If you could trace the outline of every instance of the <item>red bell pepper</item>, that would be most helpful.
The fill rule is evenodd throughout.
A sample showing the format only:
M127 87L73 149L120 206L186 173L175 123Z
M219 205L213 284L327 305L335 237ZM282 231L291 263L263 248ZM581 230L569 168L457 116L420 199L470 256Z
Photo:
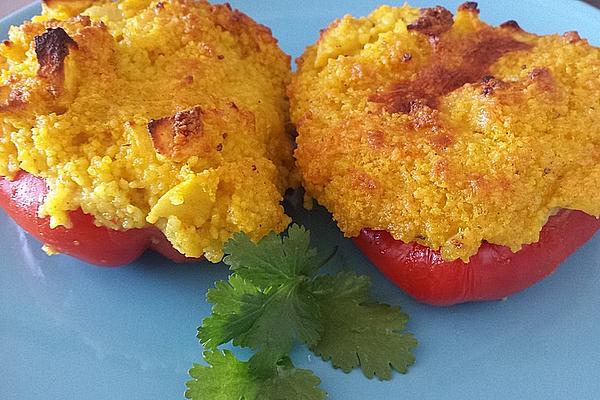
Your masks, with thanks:
M70 213L71 227L67 228L62 226L50 228L50 217L40 217L37 212L45 199L48 189L44 180L25 172L19 172L13 181L0 177L0 206L24 229L32 235L58 252L70 255L92 264L110 267L125 265L135 260L147 249L151 249L176 262L192 261L173 248L162 232L154 226L120 231L95 225L92 215L84 214L80 209Z
M419 301L433 305L443 306L472 301L499 300L530 286L552 273L562 261L592 237L600 227L600 220L579 211L563 210L558 214L551 217L541 231L539 241L525 246L514 254L508 247L486 243L482 244L477 254L471 257L467 264L461 260L449 261L443 260L439 252L417 243L404 243L395 239L387 232L364 229L354 241L363 252L380 270L387 277L407 293Z

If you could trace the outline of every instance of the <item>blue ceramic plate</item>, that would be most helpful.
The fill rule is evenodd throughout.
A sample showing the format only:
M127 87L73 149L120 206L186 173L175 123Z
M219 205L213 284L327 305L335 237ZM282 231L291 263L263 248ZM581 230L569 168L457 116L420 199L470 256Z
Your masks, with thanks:
M117 400L182 399L189 367L200 360L202 350L195 337L197 325L211 311L204 298L207 289L228 275L224 265L174 265L150 253L129 267L111 270L93 267L64 256L47 257L40 246L1 212L0 217L0 371L0 400L57 399ZM377 299L404 307L412 317L408 328L418 336L417 362L407 375L396 374L390 383L365 379L359 371L346 375L299 348L292 356L297 367L314 369L332 400L387 399L600 399L600 234L572 256L553 276L504 302L465 305L443 309L429 307L410 300L379 275L348 239L343 239L327 213L319 209L310 213L294 212L296 220L317 232L314 243L325 248L338 243L343 259L361 273L371 274ZM231 3L274 30L284 50L296 57L318 37L319 29L343 14L366 15L380 0L329 1L317 0L239 0ZM600 46L600 12L577 1L517 0L504 1L481 0L482 18L495 24L514 18L526 29L540 34L576 30L595 44ZM19 24L39 11L39 6L34 4L0 22L2 36L11 24ZM437 0L453 10L460 1ZM412 1L417 6L433 6L435 1Z

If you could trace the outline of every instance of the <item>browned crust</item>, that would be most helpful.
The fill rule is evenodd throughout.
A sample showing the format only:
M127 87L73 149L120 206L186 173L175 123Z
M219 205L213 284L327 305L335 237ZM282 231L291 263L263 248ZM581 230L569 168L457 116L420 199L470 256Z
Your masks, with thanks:
M458 7L458 11L464 11L473 12L477 14L481 13L480 12L478 8L478 4L479 3L470 1L462 4Z
M530 45L516 40L502 31L486 28L461 43L449 43L441 42L435 47L433 58L429 65L417 73L415 79L402 81L392 84L390 88L383 92L373 94L368 98L372 102L382 104L384 110L391 113L409 113L414 104L418 103L433 108L437 108L439 99L444 96L468 83L474 83L482 81L484 77L490 75L489 68L501 57L508 52L531 49ZM447 59L459 59L463 61L458 65L448 65Z
M176 113L174 116L166 117L156 120L151 120L148 125L148 130L152 139L154 146L158 153L177 160L182 159L190 155L186 150L191 143L202 137L204 133L203 110L198 106L188 110Z
M528 74L528 78L533 82L537 84L542 90L546 91L550 91L554 90L556 86L554 77L553 77L552 73L548 68L544 67L536 67Z
M260 43L267 43L276 44L277 40L273 37L272 32L267 26L258 23L239 10L233 9L229 3L221 4L211 5L211 9L216 25L236 36L241 37L246 33L255 50L260 49Z
M379 129L373 129L367 131L367 140L369 144L372 148L378 149L382 148L385 144L385 132Z
M501 89L507 87L504 81L498 79L490 75L488 75L483 77L481 82L482 86L482 94L485 96L489 96L493 94L496 90Z
M406 125L407 130L418 132L426 137L429 143L440 151L445 150L454 143L454 138L444 125L440 119L439 111L432 109L419 101L416 101L411 104L410 114L411 118L410 122Z
M516 95L529 86L533 84L542 92L553 93L556 88L556 82L554 77L549 69L545 67L534 67L528 74L527 79L517 83L506 82L491 76L484 77L481 82L481 94L484 96L498 95L503 97L505 101L511 101L508 99L514 99Z
M565 32L562 36L567 42L572 44L575 43L579 42L583 40L577 31L568 31L570 32Z
M12 88L12 89L8 86L2 86L0 89L0 95L3 100L0 104L0 111L4 111L15 110L24 108L27 103L27 96L23 89L19 88Z
M49 90L54 96L59 95L62 89L65 77L64 65L66 57L69 55L71 48L77 48L77 44L61 27L47 29L45 33L34 38L35 50L39 65L38 76L43 79L48 81L50 85Z
M434 8L427 8L421 9L419 18L414 22L407 26L408 30L413 30L432 37L438 37L449 30L454 23L453 14L444 7L438 6Z
M523 30L518 23L514 20L508 20L500 25L500 27L508 30L519 31L523 31Z

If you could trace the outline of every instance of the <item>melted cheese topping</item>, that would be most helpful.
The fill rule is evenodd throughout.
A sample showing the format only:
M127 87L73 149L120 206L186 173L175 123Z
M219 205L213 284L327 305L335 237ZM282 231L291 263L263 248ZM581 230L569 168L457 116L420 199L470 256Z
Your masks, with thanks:
M308 193L330 210L346 236L356 236L362 228L390 231L394 238L406 242L415 241L441 251L444 260L469 259L484 241L519 250L523 244L536 242L547 218L561 208L581 210L597 217L600 213L600 51L572 32L563 35L539 36L524 32L513 21L494 28L480 21L474 3L465 3L454 17L444 8L422 9L383 6L364 19L347 16L333 23L299 60L299 67L290 87L292 118L298 130L296 157Z
M221 260L223 243L235 232L243 231L256 241L271 231L283 231L290 221L279 202L290 182L293 163L288 132L288 106L284 90L289 80L289 58L278 47L269 30L225 5L209 5L206 1L180 0L155 0L87 1L46 0L43 15L10 30L10 40L0 46L0 175L10 177L23 170L46 179L50 191L39 214L50 217L52 226L69 225L69 211L80 208L94 216L97 224L116 229L131 229L156 224L179 251L190 257L204 256L213 262Z

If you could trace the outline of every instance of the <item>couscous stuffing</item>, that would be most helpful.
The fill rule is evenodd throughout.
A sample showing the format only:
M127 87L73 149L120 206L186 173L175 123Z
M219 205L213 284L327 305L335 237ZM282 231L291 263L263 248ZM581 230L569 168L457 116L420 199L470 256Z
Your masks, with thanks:
M69 226L69 211L80 209L94 216L96 224L119 230L156 225L179 252L190 257L204 256L211 261L221 260L223 243L235 232L243 231L256 241L271 231L281 232L290 222L280 203L286 189L292 185L293 163L285 88L290 79L289 57L282 52L268 29L226 5L212 5L205 1L183 0L151 0L89 1L44 0L42 15L10 30L9 39L0 45L0 175L11 179L21 170L46 179L49 190L39 215L51 217L52 226Z
M523 244L535 242L548 218L562 208L579 210L600 217L600 51L574 32L558 35L539 36L525 32L512 20L496 28L481 22L475 2L462 4L455 16L443 7L424 9L383 6L364 19L346 16L330 25L298 61L298 69L290 88L292 119L298 130L296 157L307 193L331 211L346 236L357 236L363 228L389 231L395 239L408 243L414 241L440 251L445 260L468 260L485 241L519 250Z

